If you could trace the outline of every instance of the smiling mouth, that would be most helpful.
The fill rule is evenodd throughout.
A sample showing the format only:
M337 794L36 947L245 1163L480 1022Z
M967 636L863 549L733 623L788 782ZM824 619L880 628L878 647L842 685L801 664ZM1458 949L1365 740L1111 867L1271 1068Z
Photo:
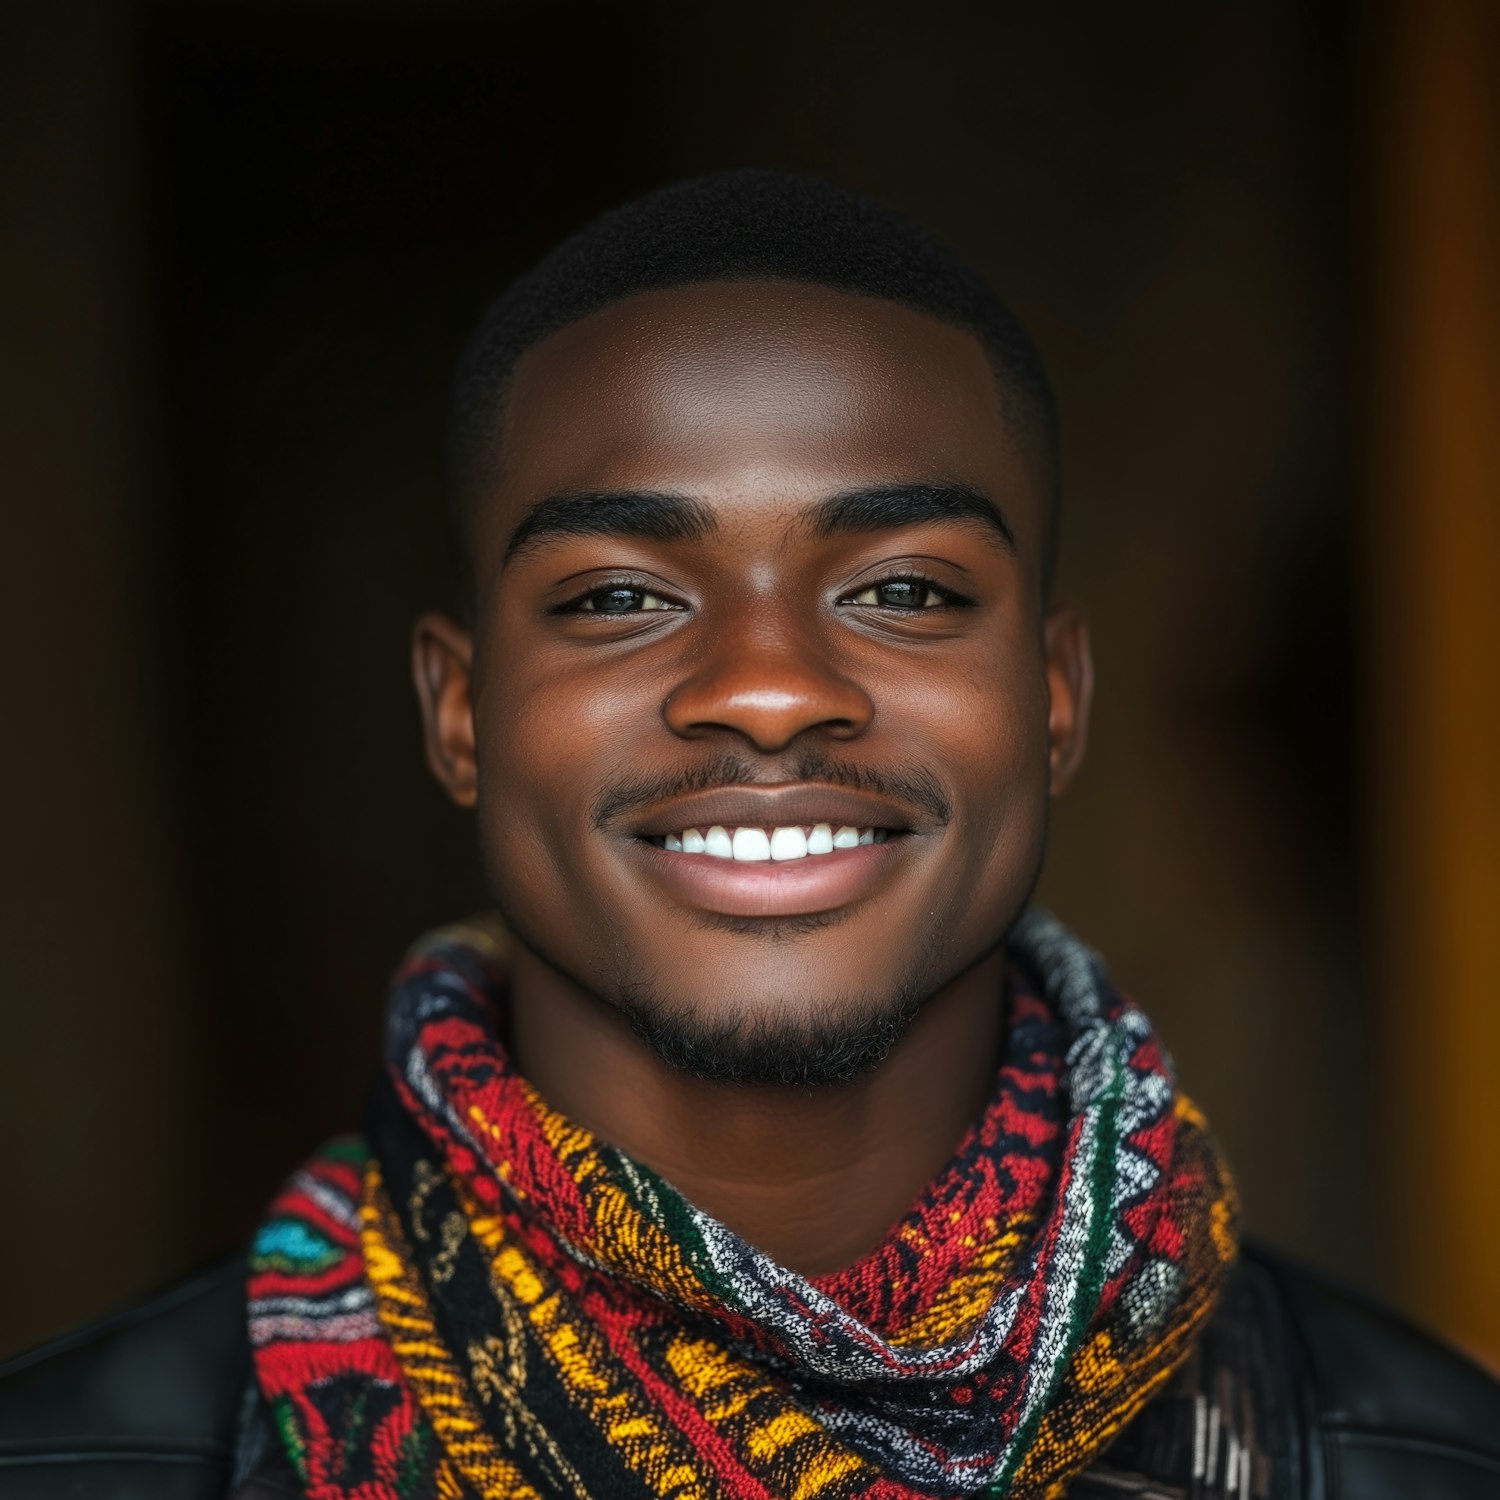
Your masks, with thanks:
M685 827L679 832L643 831L633 842L646 858L645 869L679 906L721 915L754 918L785 918L854 909L886 886L897 870L908 865L900 853L913 842L908 830L889 826L831 823L769 825L738 821Z
M814 858L865 845L886 843L896 829L818 823L772 827L712 825L706 828L693 827L648 838L647 842L670 853L697 854L740 863L785 862Z

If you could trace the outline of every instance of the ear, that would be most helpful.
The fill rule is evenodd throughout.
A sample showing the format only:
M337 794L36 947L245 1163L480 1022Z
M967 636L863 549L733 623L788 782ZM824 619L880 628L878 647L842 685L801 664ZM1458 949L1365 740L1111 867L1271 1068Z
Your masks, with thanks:
M1049 694L1049 718L1050 794L1055 797L1066 789L1082 761L1085 753L1094 679L1094 673L1087 621L1079 608L1063 605L1049 609L1044 620L1044 643Z
M426 761L435 778L458 806L474 807L477 795L477 769L471 687L473 644L470 633L442 613L426 613L414 623L412 638L412 673L423 721Z

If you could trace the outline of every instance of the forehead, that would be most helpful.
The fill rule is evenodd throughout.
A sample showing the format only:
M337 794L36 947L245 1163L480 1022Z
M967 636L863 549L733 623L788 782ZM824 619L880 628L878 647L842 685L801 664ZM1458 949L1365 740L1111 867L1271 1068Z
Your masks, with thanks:
M500 466L476 539L506 534L520 512L544 495L593 490L644 489L691 494L722 507L772 490L787 505L863 484L942 480L968 484L1001 500L1022 532L1035 533L1040 508L988 357L975 335L893 302L798 283L729 281L642 293L611 305L539 341L519 360L508 392L500 441Z

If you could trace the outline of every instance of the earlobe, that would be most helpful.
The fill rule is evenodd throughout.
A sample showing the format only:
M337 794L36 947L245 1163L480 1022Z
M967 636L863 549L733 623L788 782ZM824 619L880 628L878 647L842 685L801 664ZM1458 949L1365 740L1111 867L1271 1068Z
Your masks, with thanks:
M471 685L473 645L470 633L444 614L426 613L415 622L412 635L412 676L423 720L425 755L430 770L452 800L461 807L473 807L477 796L477 767Z
M1050 794L1056 797L1067 788L1082 762L1086 750L1094 677L1088 626L1082 611L1074 606L1057 606L1049 611L1043 624L1049 697L1049 720Z

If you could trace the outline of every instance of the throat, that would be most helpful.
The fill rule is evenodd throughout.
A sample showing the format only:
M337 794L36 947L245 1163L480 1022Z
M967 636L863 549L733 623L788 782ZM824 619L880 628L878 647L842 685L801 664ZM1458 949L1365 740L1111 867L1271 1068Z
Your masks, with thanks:
M777 1262L808 1277L837 1272L873 1250L943 1168L990 1098L1004 1042L1003 957L997 952L925 1001L901 1039L878 1066L848 1082L811 1088L708 1082L673 1068L639 1038L622 1015L533 957L521 955L512 976L511 1038L516 1064L549 1105L660 1175L690 1202Z
M918 1153L909 1137L882 1130L868 1116L853 1129L833 1127L822 1148L809 1150L806 1128L831 1122L800 1120L792 1129L746 1130L737 1141L720 1131L716 1162L676 1155L653 1166L693 1203L779 1264L808 1277L830 1275L861 1259L875 1248L949 1159L962 1127L949 1139L933 1134Z

